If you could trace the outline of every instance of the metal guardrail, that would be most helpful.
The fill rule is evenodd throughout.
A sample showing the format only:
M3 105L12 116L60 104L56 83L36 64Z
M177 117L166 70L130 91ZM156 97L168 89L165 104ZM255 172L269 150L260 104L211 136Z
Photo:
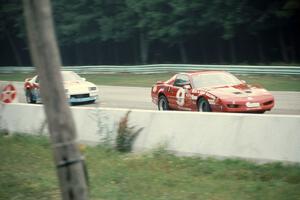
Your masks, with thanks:
M222 70L227 71L238 74L267 74L290 75L300 75L300 66L257 66L235 65L205 65L183 64L156 64L154 65L144 65L122 66L105 65L93 66L66 66L61 68L64 70L74 71L78 73L134 73L138 74L153 73L180 72L186 72L202 70ZM22 73L29 73L34 71L36 69L33 67L0 67L0 73L13 73L17 72Z

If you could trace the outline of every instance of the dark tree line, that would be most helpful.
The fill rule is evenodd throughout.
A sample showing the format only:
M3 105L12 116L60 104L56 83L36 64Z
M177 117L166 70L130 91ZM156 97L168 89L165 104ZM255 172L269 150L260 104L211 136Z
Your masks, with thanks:
M164 0L52 0L56 29L64 65L140 64L163 63L229 64L267 64L278 63L291 64L300 62L300 0L294 0ZM0 32L1 52L0 65L4 66L13 65L30 65L28 49L25 33L21 2L17 0L1 0L0 13Z

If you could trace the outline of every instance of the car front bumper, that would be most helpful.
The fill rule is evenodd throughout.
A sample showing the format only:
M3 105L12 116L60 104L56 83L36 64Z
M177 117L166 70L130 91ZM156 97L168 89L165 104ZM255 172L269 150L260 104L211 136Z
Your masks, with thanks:
M86 93L79 93L67 94L67 98L69 103L78 103L91 102L95 101L99 98L98 93L98 91L92 91L94 92Z
M238 112L249 113L262 112L271 110L274 106L275 105L274 100L275 99L267 99L267 100L255 102L256 105L257 103L257 106L252 107L250 106L246 106L248 105L246 104L250 102L237 102L234 104L233 104L230 102L222 102L222 104L219 104L211 105L212 111L217 112Z
M71 98L67 99L69 100L69 103L81 103L85 102L96 101L97 100L97 96L93 96L91 97L77 98Z

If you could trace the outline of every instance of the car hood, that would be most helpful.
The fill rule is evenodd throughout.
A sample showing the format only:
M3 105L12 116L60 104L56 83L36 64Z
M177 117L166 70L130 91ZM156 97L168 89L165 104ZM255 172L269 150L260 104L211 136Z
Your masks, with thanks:
M67 88L69 94L70 93L88 93L89 91L89 87L96 87L96 85L90 82L86 81L64 81L64 86L66 90Z
M266 97L270 97L272 96L270 92L269 92L263 88L252 87L248 85L239 85L237 86L230 86L218 87L208 88L206 91L211 94L221 99L235 99L239 98L241 99L251 97L261 97L265 96Z

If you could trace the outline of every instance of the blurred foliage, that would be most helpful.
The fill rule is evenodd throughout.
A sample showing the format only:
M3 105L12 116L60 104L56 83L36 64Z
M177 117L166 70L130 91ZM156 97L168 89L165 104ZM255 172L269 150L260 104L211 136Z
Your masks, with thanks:
M140 57L144 56L144 63L149 60L151 45L159 43L168 46L178 45L181 61L186 57L188 44L194 41L199 41L202 46L209 40L211 46L217 46L224 52L220 53L213 52L216 62L222 62L222 57L226 57L226 45L228 40L237 49L239 38L247 36L257 38L258 43L270 44L274 43L267 40L269 35L275 32L281 34L277 39L281 47L274 46L271 50L267 48L261 49L260 59L266 58L265 54L273 53L270 62L279 61L274 58L279 54L285 62L298 60L297 48L290 46L299 44L296 36L299 31L300 0L255 0L251 1L247 0L196 0L192 1L186 0L109 0L52 0L53 10L60 47L72 47L67 50L67 54L75 50L79 51L80 56L75 56L78 60L83 56L87 60L89 52L106 51L106 42L110 42L114 52L121 51L130 51L135 61L141 61ZM0 30L4 39L10 35L10 37L17 35L24 39L24 30L21 1L15 1L1 0L0 17ZM189 54L194 55L204 47L200 47ZM240 52L232 48L231 54L239 54ZM117 60L121 56L114 53L109 54L115 54L113 58ZM203 61L207 60L208 55L203 55ZM87 47L90 51L84 52L83 47ZM257 58L255 62L265 62ZM157 52L161 45L152 51ZM267 41L260 40L263 36ZM96 62L101 63L100 57Z

